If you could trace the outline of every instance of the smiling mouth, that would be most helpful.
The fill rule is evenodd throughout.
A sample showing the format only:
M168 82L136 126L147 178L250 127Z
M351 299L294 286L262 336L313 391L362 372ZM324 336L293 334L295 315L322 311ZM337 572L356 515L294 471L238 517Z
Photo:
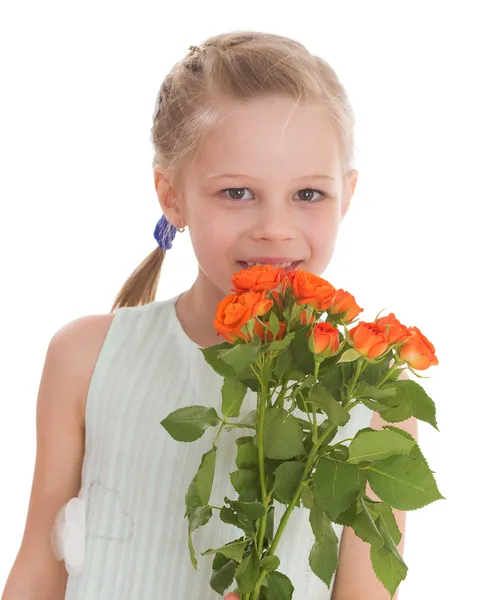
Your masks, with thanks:
M274 263L269 261L259 261L255 262L247 261L236 261L243 269L246 269L255 266L271 266L274 268L280 268L287 271L294 270L298 268L302 261L298 260L294 261Z

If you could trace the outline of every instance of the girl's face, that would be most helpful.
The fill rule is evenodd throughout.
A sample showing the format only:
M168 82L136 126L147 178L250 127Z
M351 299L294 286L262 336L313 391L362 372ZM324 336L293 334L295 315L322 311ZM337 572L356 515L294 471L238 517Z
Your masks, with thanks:
M297 104L292 99L277 97L225 105L224 117L206 135L195 158L185 167L179 223L188 225L193 246L199 265L200 287L219 297L230 293L232 274L253 264L281 264L286 267L299 268L321 275L329 263L334 250L339 225L348 208L356 184L357 172L353 171L343 183L338 142L326 109L320 104Z

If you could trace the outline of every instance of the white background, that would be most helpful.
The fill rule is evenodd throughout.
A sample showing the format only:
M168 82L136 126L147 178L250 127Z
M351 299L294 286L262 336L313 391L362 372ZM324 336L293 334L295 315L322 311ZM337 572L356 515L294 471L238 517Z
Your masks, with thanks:
M422 423L419 438L445 499L408 515L405 557L410 571L400 590L400 600L489 597L490 521L486 489L490 471L486 444L490 421L489 298L484 289L490 276L490 158L492 89L489 64L492 48L486 2L337 2L221 1L168 3L146 1L18 2L3 6L0 17L0 230L1 270L0 537L0 590L6 578L22 538L35 456L35 403L46 350L52 335L67 322L83 315L109 312L117 291L138 263L154 248L153 229L160 215L152 177L151 119L159 85L172 64L210 35L236 29L262 30L294 37L331 62L346 87L357 115L357 166L361 174L352 205L340 231L336 250L326 276L334 285L352 291L369 320L384 307L407 325L417 325L435 346L440 365L429 370L421 382L438 407L439 433ZM193 283L196 268L188 237L180 235L165 262L158 300L174 295Z

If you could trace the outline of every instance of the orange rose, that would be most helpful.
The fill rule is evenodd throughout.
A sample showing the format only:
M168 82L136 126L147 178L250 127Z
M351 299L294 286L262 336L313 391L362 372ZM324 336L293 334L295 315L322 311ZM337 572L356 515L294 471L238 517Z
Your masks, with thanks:
M258 335L263 342L265 341L265 333L267 342L273 341L273 335L271 331L266 329L264 325L263 325L257 320L254 327L254 332ZM278 340L282 339L285 335L286 331L286 323L282 321L279 323L280 327L278 334L275 339ZM265 324L270 328L270 323L268 322Z
M281 279L282 268L275 268L271 265L262 266L261 264L238 272L233 276L232 281L234 287L233 291L239 293L249 291L259 292L272 290L279 286Z
M317 323L309 335L309 347L314 354L319 354L326 353L325 359L326 358L335 353L339 346L339 331L329 323Z
M381 325L385 328L386 336L387 341L391 344L400 342L409 337L409 329L398 321L393 313L391 313L387 316L376 319L375 324Z
M437 357L435 355L435 347L422 333L417 327L413 326L408 329L410 336L404 344L397 351L400 357L404 360L413 368L419 370L426 370L431 366L435 366L439 364Z
M371 358L375 358L383 354L388 349L389 344L385 336L385 327L376 323L360 322L355 327L348 331L352 339L354 347L358 352L364 356Z
M347 311L344 317L342 317L344 322L347 323L353 321L356 316L360 314L363 310L362 308L358 306L353 295L342 289L338 289L333 298L333 302L329 309L329 314L334 317L339 316L346 311Z
M243 294L231 294L227 296L219 303L214 321L214 325L217 330L227 341L232 342L236 340L240 335L241 328L252 318L266 314L273 304L273 301L265 297L265 293L255 292L250 291Z
M309 272L299 270L295 270L285 275L284 288L290 286L293 296L298 299L297 305L308 304L319 310L325 310L330 307L336 290L329 282Z

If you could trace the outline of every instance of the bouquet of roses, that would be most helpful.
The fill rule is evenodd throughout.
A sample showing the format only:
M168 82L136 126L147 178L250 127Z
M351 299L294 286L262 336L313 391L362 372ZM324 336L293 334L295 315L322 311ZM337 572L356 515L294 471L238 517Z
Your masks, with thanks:
M229 475L238 499L225 498L219 519L242 530L243 535L220 548L208 550L202 554L214 554L211 587L221 595L235 582L242 600L292 598L293 585L278 569L281 563L275 553L292 511L301 506L310 511L310 522L315 540L308 559L311 569L329 587L338 565L338 538L331 523L348 526L369 545L374 572L392 596L408 570L396 546L402 537L391 509L415 510L443 497L416 440L407 432L392 425L412 416L437 428L435 404L416 381L398 379L400 371L407 367L413 372L438 364L434 347L417 327L405 327L392 314L354 325L354 318L363 311L349 293L308 272L297 270L289 272L269 266L255 266L233 275L233 293L219 302L214 325L226 342L202 350L206 360L223 379L221 415L213 407L191 406L172 411L161 423L174 440L189 442L199 439L208 427L218 427L212 448L204 454L197 472L191 481L185 499L191 561L197 566L191 533L208 522L213 513L209 502L214 476L217 444L223 430L244 426L251 434L237 439L237 469ZM350 411L360 403L379 413L387 424L379 431L369 427L359 430L353 438L332 444L338 430L350 420ZM257 394L256 409L244 421L237 421L248 388ZM276 502L287 506L275 531L273 515ZM381 501L375 501L367 496L367 484Z

